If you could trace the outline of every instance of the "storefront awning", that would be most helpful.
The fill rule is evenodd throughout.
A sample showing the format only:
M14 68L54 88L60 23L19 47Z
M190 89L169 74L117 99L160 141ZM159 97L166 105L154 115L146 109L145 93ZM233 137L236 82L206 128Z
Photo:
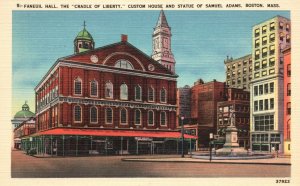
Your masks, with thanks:
M180 132L168 131L156 131L136 130L131 130L111 129L84 129L64 128L54 128L56 129L52 129L45 131L39 132L32 135L30 136L51 135L70 135L91 136L96 136L117 137L143 137L162 138L181 138L181 134ZM194 139L198 139L196 138L198 137L186 134L185 133L184 138Z

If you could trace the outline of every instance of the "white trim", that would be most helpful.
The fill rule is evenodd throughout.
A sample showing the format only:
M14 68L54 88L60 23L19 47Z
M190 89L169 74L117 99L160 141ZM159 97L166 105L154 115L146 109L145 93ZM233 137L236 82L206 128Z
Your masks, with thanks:
M147 125L150 126L154 126L155 124L155 114L153 110L149 110L148 109L147 116ZM153 114L153 124L149 124L149 112L151 111Z
M98 108L96 106L92 106L91 108L90 106L90 123L93 124L97 124L98 122ZM91 121L92 117L92 108L96 108L96 122L93 122Z
M125 52L115 52L109 55L104 59L102 64L105 65L108 60L112 57L116 55L126 55L131 57L137 61L142 68L144 72L145 70L145 69L143 65L139 59L129 53Z
M134 124L140 126L142 125L142 113L140 109L135 109L134 112ZM140 122L138 125L136 122L136 111L139 111L140 113Z
M73 108L73 119L74 123L82 123L82 107L80 105L75 105ZM80 107L80 121L76 121L75 118L76 118L75 113L75 108L78 106Z
M123 108L120 108L119 113L120 121L119 119L120 125L128 125L128 110L126 108L122 107ZM126 111L126 123L122 123L122 116L121 111L124 110Z
M109 107L106 107L105 110L105 124L113 124L113 114L114 116L113 112L114 114L113 108ZM112 113L112 122L111 123L107 122L107 109L111 109Z
M177 81L176 76L175 78L174 75L165 74L167 75L165 76L158 74L150 74L142 72L130 71L119 68L115 69L108 68L105 66L91 66L83 64L74 64L75 62L68 61L64 61L59 63L59 66L63 66L68 67L85 69L89 70L93 70L103 72L108 72L120 74L130 75L144 77L159 79L165 80L176 81ZM174 77L166 77L168 76L172 76Z

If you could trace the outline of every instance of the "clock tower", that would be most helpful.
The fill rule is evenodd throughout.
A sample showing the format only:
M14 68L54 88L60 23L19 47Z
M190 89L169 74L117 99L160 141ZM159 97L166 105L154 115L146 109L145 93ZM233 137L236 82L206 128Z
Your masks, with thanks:
M171 33L171 29L168 24L166 17L163 10L161 10L159 17L152 36L153 47L152 48L152 58L160 63L167 68L172 72L175 73L175 60L173 54L171 50L171 38L172 34Z

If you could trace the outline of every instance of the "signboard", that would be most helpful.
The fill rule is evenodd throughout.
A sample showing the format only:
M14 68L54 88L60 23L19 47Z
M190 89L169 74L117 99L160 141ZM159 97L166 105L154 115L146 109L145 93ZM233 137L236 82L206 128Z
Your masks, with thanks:
M154 138L142 137L135 137L135 140L138 141L152 141L153 139Z

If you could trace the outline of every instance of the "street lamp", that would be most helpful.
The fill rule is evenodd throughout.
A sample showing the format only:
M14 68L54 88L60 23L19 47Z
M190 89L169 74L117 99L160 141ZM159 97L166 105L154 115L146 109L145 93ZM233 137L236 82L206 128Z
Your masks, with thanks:
M211 143L213 138L213 133L210 133L209 136L209 140L210 154L210 163L212 159L212 147Z
M183 124L184 116L182 116L181 119L181 130L182 144L182 152L181 156L183 159L184 155L184 128Z

